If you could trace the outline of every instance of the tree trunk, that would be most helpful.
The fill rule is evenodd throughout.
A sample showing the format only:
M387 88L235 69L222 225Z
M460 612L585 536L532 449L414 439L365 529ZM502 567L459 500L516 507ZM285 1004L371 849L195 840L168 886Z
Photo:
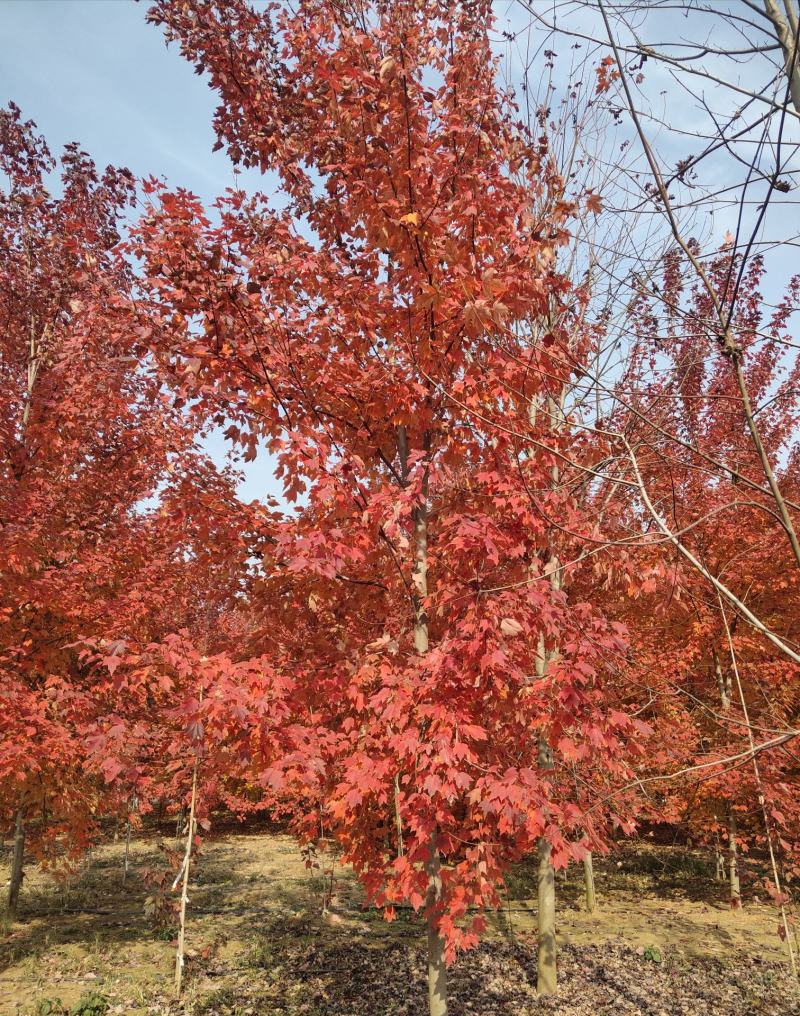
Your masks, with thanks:
M427 907L428 994L430 1016L447 1016L447 974L445 960L445 943L436 925L436 905L440 899L442 887L441 870L437 830L433 830L430 845L430 855L425 867L428 878ZM414 643L417 654L422 657L428 652L429 644L428 622L425 603L428 593L428 531L427 478L422 482L421 499L413 512L414 534L413 606L414 612ZM397 443L402 481L405 485L408 473L408 446L406 428L401 424L397 429Z
M19 808L16 815L15 828L8 898L7 903L7 911L10 919L17 920L19 896L24 875L23 867L24 863L25 832L24 823L24 808Z
M732 801L728 802L729 837L729 869L730 905L732 910L737 910L741 908L741 900L738 857L736 819ZM729 668L723 671L719 655L715 647L711 647L717 681L720 693L722 710L726 715L730 710L732 698L732 674Z
M130 817L128 814L126 825L126 833L124 858L123 877L122 881L125 885L129 870L129 855L130 849L131 827Z
M394 780L394 804L397 844L397 857L403 856L404 852L403 834L402 819L400 809L400 786L399 775L395 773Z
M557 984L555 923L555 887L554 870L551 857L552 847L547 838L543 837L539 839L538 854L539 858L538 881L538 946L537 969L537 993L542 994L551 994L555 992Z
M182 873L182 883L179 928L175 973L175 989L176 997L180 997L181 992L184 963L186 907L188 900L188 886L192 846L194 834L198 763L196 758L194 767L186 847Z
M552 845L543 835L538 842L538 943L537 966L537 993L542 994L551 994L555 992L557 984L555 917L555 875L552 863ZM547 740L540 734L538 746L538 767L545 771L553 770L554 765L553 752ZM540 634L536 662L537 676L541 679L546 675L550 657L546 649L544 637ZM551 583L555 584L554 572L551 576Z
M587 912L594 913L596 903L594 875L593 868L593 859L590 851L584 859L585 891Z
M429 1016L446 1016L448 1008L447 993L447 975L445 959L445 945L444 940L435 925L435 909L441 894L441 866L436 831L431 836L431 855L426 867L428 878L427 909L428 913L427 924L428 989L429 1007Z
M537 993L542 994L551 994L555 992L557 983L555 919L555 875L552 863L552 845L543 835L539 840L538 849L539 864L538 871L538 945L537 968ZM548 770L553 768L552 750L544 738L540 738L538 749L538 761L541 769ZM540 657L542 670L546 669L547 658L544 652L544 642L540 639Z
M741 908L741 900L738 855L737 838L737 826L735 812L731 809L729 813L729 852L730 874L730 905L732 910L737 910Z
M434 829L431 839L431 855L426 867L428 878L427 909L428 930L427 935L429 1016L447 1016L447 974L445 960L445 943L435 923L437 915L435 909L441 895L441 862L439 854L437 833ZM414 579L415 593L415 615L414 638L417 654L424 655L428 650L428 627L424 601L427 594L427 509L424 504L417 507L414 514L416 555Z

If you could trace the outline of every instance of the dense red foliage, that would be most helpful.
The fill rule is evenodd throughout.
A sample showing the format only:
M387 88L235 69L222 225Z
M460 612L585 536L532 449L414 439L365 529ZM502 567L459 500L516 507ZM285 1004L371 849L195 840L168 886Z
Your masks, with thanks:
M784 876L798 874L797 737L800 685L794 647L800 575L764 464L769 459L792 518L797 516L798 364L782 354L799 286L765 319L757 260L740 277L729 335L722 335L706 288L684 290L685 261L669 257L656 300L648 287L630 307L628 365L609 381L595 376L607 324L595 311L589 277L579 284L565 267L577 217L600 211L599 195L570 195L550 150L544 113L533 137L499 88L489 42L491 4L437 0L380 2L363 11L317 1L258 11L243 0L158 0L148 14L218 92L215 132L233 161L259 170L279 194L230 191L212 207L154 180L144 183L145 211L123 238L135 186L125 171L98 172L84 152L66 149L56 198L46 188L55 160L14 106L0 115L0 158L7 185L0 195L0 811L6 820L22 808L44 846L85 847L103 815L184 802L196 771L201 821L220 803L239 815L264 808L286 819L305 846L332 837L389 918L400 901L424 910L451 955L481 931L471 909L497 905L508 865L546 843L560 867L647 821L668 821L697 841L774 848ZM244 460L273 456L285 502L241 503L232 471L217 469L197 448L210 426L219 426ZM724 295L740 267L727 246L706 264L711 285Z
M163 738L155 700L133 703L113 679L120 655L131 645L146 644L183 626L196 628L208 609L216 615L238 591L248 550L245 511L233 494L232 477L222 475L194 448L196 433L146 356L135 327L143 308L131 303L134 275L119 246L119 222L134 198L131 175L110 169L100 176L88 156L71 146L62 157L61 197L49 194L46 178L55 165L44 143L13 106L0 114L0 156L9 187L0 197L1 436L0 485L0 672L2 676L0 719L0 806L7 815L19 808L44 820L39 830L50 842L66 829L70 847L86 846L93 834L93 816L116 806L102 785L120 772L117 761L95 752L97 727L116 727L131 751L130 729L114 722L118 714L128 715L150 740ZM121 798L139 791L140 765L132 756ZM106 659L100 671L91 661Z
M627 773L623 744L633 725L604 695L602 654L621 650L620 631L606 623L596 604L571 600L552 579L559 560L578 557L584 523L568 482L553 482L554 471L584 451L568 425L555 426L552 409L570 380L563 353L579 363L588 350L569 328L579 297L555 265L572 209L548 153L546 139L526 140L496 88L486 34L488 7L433 4L381 9L370 27L314 4L272 22L241 4L167 4L153 11L221 91L217 131L235 159L276 171L289 198L288 210L272 211L266 197L234 194L219 203L219 225L204 219L188 195L161 193L137 235L136 255L143 260L167 328L196 323L170 352L189 398L215 406L233 421L228 435L253 449L258 438L276 455L288 498L302 495L302 509L274 528L275 572L253 596L266 624L264 650L279 644L307 725L302 766L293 752L261 774L272 791L308 800L299 827L304 838L334 834L378 902L424 902L433 839L445 864L436 920L451 947L472 940L456 926L472 904L495 903L502 870L546 835L559 866L601 838L603 811L584 817L594 792L572 774L592 759L607 779ZM539 768L540 739L558 751L559 766L552 774ZM541 651L553 657L536 677Z

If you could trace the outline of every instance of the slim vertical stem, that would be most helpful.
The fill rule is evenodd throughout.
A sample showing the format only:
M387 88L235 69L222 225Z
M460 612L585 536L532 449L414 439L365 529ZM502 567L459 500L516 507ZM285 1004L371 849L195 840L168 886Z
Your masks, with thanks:
M509 935L512 941L515 941L515 936L512 913L511 900L507 885L504 886L506 896L507 916Z
M724 858L722 852L718 830L715 829L714 835L715 841L715 878L718 883L724 881ZM716 813L713 820L717 823L718 819Z
M198 760L196 757L194 765L186 848L183 866L183 871L178 940L175 974L175 989L176 997L180 997L184 964L185 928L186 909L188 898L188 886L192 846L194 834L194 822L197 786Z
M126 829L125 848L123 874L122 882L125 884L128 876L129 868L130 841L131 835L131 828L130 815L128 815L126 823Z
M538 841L538 912L537 993L542 994L553 994L557 986L557 947L555 931L555 876L552 860L552 846L543 835ZM553 752L546 738L540 734L538 745L538 767L546 772L554 768ZM539 679L546 676L551 655L546 648L544 635L540 633L536 658L536 672ZM558 559L554 558L555 571L551 573L551 584L556 585L558 572Z
M551 843L544 837L540 837L538 848L539 863L538 874L538 921L537 992L541 994L551 994L556 991L557 981L555 921L555 881L551 855L552 851Z
M444 940L437 927L438 907L442 889L441 866L437 830L434 826L430 840L430 855L425 867L428 877L427 908L428 986L430 1016L447 1016L447 978ZM428 651L428 626L424 600L427 594L427 507L423 504L416 507L414 514L416 555L414 578L415 619L414 640L417 653L422 656Z
M25 843L24 808L20 807L16 813L13 849L7 908L8 914L12 919L16 919L18 915L18 906L20 890L24 876L24 849Z
M730 882L730 905L732 910L741 910L741 896L738 857L737 825L736 818L732 805L729 805L729 860Z
M428 878L427 906L428 914L427 942L428 962L428 980L429 1012L430 1016L446 1016L448 1007L447 994L447 980L444 941L435 924L435 913L442 891L441 865L436 830L433 831L430 842L431 852L426 867Z
M400 809L400 791L399 774L396 773L394 777L394 804L397 840L397 857L403 856L404 850L402 819Z
M434 825L429 842L429 857L425 864L428 886L426 903L427 920L428 981L429 1016L447 1016L447 977L444 940L437 926L439 903L442 891L441 862L438 841L438 830ZM428 526L427 481L423 480L420 500L413 511L414 538L414 561L412 598L414 614L414 644L418 656L424 656L429 650L429 634L426 601L428 594ZM396 431L402 479L405 484L408 474L408 443L406 429L401 424Z
M592 855L590 851L584 859L585 891L587 912L592 913L594 912L596 904L595 887Z
M728 846L730 906L732 910L740 910L742 905L740 885L738 854L737 827L736 818L733 808L733 801L728 801ZM712 646L712 652L717 682L721 700L721 706L723 713L727 714L730 710L732 698L732 687L730 673L725 674L716 648Z
M552 847L550 842L543 834L538 841L538 910L537 993L542 994L553 994L557 987L557 946L555 928L556 903L555 890L555 875L552 859ZM548 407L549 427L556 433L560 433L565 427L564 401L567 393L565 383L556 399L553 395L548 396ZM543 632L539 636L535 664L537 677L541 679L547 676L549 664L557 650L548 651ZM544 734L540 733L538 743L538 767L546 772L554 768L553 750ZM561 569L558 554L552 553L545 566L544 574L549 578L551 588L555 591L561 591ZM552 489L556 490L560 483L560 468L555 460L551 468ZM536 402L532 401L529 407L529 423L535 427L538 408Z

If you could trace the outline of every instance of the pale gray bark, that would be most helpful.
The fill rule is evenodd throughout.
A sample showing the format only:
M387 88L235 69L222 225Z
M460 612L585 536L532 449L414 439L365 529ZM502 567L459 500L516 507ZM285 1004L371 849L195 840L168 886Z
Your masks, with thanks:
M181 994L184 963L186 911L188 899L188 887L191 857L195 826L195 813L197 790L198 763L195 759L185 854L183 861L181 899L179 919L179 929L175 971L175 993L177 998Z
M722 883L725 879L725 864L719 836L719 833L715 830L714 836L715 838L715 845L714 849L715 855L715 880ZM717 823L718 819L717 814L714 814L714 822Z
M438 902L441 895L441 867L436 832L431 836L431 855L426 867L428 878L427 906L429 913L427 934L429 1016L446 1016L448 1008L447 989L447 977L444 940L431 918L431 912Z
M729 866L730 900L731 909L737 910L741 908L741 896L738 855L737 826L735 813L731 807L729 813Z
M394 776L394 803L397 843L397 857L403 856L404 852L403 831L400 807L400 786L398 773Z
M556 902L555 897L555 876L552 860L552 846L545 836L541 836L538 845L538 915L537 990L538 994L553 994L557 986L557 949L555 927ZM551 749L544 739L540 737L538 755L539 767L548 771L553 768L553 757ZM543 639L540 643L540 660L543 658Z
M586 906L587 912L591 913L595 911L596 902L595 885L592 855L590 851L584 859L585 892Z
M783 13L775 0L764 0L765 13L771 22L784 56L784 69L786 74L792 101L796 112L800 115L800 64L796 50L798 34L798 22L797 11L792 0L783 0Z
M427 918L428 989L430 1016L446 1016L448 1007L447 994L447 974L445 958L445 943L436 925L437 907L442 891L441 868L437 831L434 827L429 844L430 854L425 866L428 879L428 886L426 902ZM421 498L413 513L414 535L414 569L413 573L414 641L416 652L422 657L429 650L429 633L425 602L428 592L428 525L427 484L423 483ZM397 429L398 450L403 481L407 475L408 445L405 427L401 425Z
M125 847L123 873L123 885L126 882L129 871L130 841L131 837L131 827L130 816L128 816L126 824L126 830Z
M557 949L555 929L555 916L556 910L554 869L552 862L552 846L543 835L539 840L538 849L538 940L537 963L537 993L542 994L552 994L557 990ZM544 769L550 769L553 765L552 754L547 743L540 739L539 748L539 766Z
M18 915L19 896L24 876L24 852L25 842L24 809L20 807L16 813L15 828L7 906L8 915L12 919L16 919Z

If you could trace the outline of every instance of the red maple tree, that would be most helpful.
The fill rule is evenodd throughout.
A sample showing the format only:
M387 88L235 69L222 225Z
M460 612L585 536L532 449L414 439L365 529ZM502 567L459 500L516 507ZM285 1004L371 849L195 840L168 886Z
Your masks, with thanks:
M435 3L376 5L368 17L333 4L302 4L293 14L256 13L247 3L164 3L150 10L221 94L215 127L234 160L277 172L289 206L276 212L265 197L234 192L218 203L213 221L190 195L158 189L133 243L171 345L152 343L157 356L172 367L193 404L229 419L228 436L253 455L262 441L277 458L287 497L301 497L301 508L274 529L274 570L253 602L265 619L262 646L291 671L298 729L294 748L262 769L269 790L307 804L297 824L304 839L318 836L320 816L379 904L408 900L428 914L431 1012L445 1011L444 954L473 941L482 921L467 917L472 905L496 905L504 870L538 842L558 865L602 840L603 821L584 822L587 802L573 778L576 761L600 758L607 770L626 771L621 743L633 729L625 712L610 710L602 692L603 652L621 649L621 637L593 605L567 596L557 575L578 552L586 526L573 492L584 453L559 396L588 350L571 330L578 297L556 264L573 208L542 137L531 139L515 124L512 107L497 90L488 39L490 6Z

